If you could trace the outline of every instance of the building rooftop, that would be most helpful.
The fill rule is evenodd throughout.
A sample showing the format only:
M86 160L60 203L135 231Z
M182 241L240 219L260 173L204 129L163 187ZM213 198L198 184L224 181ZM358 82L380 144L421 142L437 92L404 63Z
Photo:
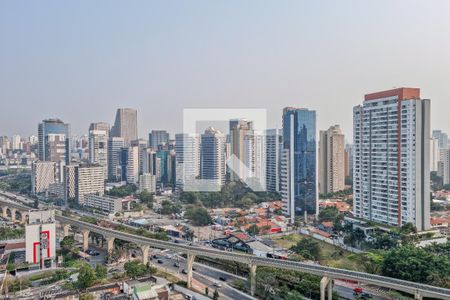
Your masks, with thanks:
M420 99L420 89L418 88L409 88L401 87L403 88L398 88L394 89L371 93L365 95L365 101L376 100L389 97L397 96L399 100L410 99Z

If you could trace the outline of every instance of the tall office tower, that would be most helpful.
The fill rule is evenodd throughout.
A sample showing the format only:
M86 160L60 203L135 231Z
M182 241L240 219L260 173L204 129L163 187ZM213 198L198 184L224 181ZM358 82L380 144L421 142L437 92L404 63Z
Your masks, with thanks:
M430 170L429 162L430 140L430 100L420 99L420 88L399 88L365 95L365 102L353 108L353 136L354 144L353 189L353 213L357 217L399 227L408 222L414 224L418 230L425 230L430 228Z
M149 132L149 146L153 149L157 151L159 146L168 144L169 142L169 133L165 130L152 130L150 134Z
M432 134L432 138L438 139L439 143L439 147L442 148L447 148L449 147L448 140L448 135L440 130L433 130Z
M235 155L237 159L243 162L243 164L233 167L234 171L230 171L230 179L234 181L238 181L242 179L248 175L245 171L244 164L244 157L245 156L247 151L253 151L250 149L245 149L244 141L247 135L253 135L253 123L244 119L233 119L229 121L230 131L230 148L231 152L230 155ZM251 143L248 138L247 142L247 146L249 146L249 142Z
M25 261L29 264L31 268L49 269L55 267L56 251L56 231L55 210L46 209L48 210L38 211L34 210L28 212L28 217L25 226L25 245L26 249L25 254Z
M156 171L157 183L159 187L167 187L173 183L173 159L172 154L175 151L167 150L158 150L156 153L156 162L157 166Z
M439 140L436 138L431 138L430 141L430 171L433 172L433 171L437 172L438 170L438 163L440 160L440 153Z
M120 164L121 150L125 145L125 141L123 137L110 137L108 141L108 179L112 181L124 180L121 176Z
M443 185L450 184L450 149L446 148L442 149L441 148L439 152L438 171L438 176L442 176Z
M104 195L104 188L105 184L104 171L103 167L97 164L88 164L75 167L75 191L77 203L80 205L83 205L85 201L84 200L85 195L90 194Z
M195 180L199 178L200 172L200 138L199 134L176 134L175 136L176 144L175 142L176 152L176 185L179 189L183 190L186 185L189 190L189 185L193 185Z
M21 140L20 135L13 135L12 138L11 142L12 146L12 150L18 150L22 149L21 144Z
M318 213L317 188L317 163L316 122L316 112L311 110L287 107L283 111L283 142L282 159L284 160L281 166L281 191L283 203L283 211L289 217L291 222L294 222L295 216L301 215L306 213L310 214L314 214Z
M200 168L200 173L201 179L211 180L221 187L224 184L225 180L225 135L220 131L212 127L208 127L205 131L201 136Z
M147 148L145 149L144 149L142 158L143 162L143 172L144 174L149 173L155 175L156 175L156 151L151 148Z
M134 147L134 146L138 147L138 152L139 152L138 156L139 160L139 174L143 174L144 172L144 160L145 150L148 146L148 144L147 140L143 139L139 139L131 141L131 146Z
M121 149L120 161L121 171L121 176L122 180L126 180L127 183L133 184L137 184L139 179L139 151L137 146L132 147L126 147Z
M93 164L98 164L104 168L105 178L107 178L108 174L108 150L109 128L109 123L100 122L98 123L91 123L89 129L89 162Z
M124 137L125 146L129 146L131 141L138 139L137 120L137 110L129 108L118 108L117 111L114 125L111 129L111 137Z
M72 165L64 166L64 172L63 170L64 176L64 196L65 204L67 205L69 201L71 201L75 200L76 196L76 180L75 176L76 172L76 167L77 169L79 165L71 164Z
M64 162L66 164L70 164L70 148L71 150L70 141L70 125L65 123L58 119L48 119L41 122L38 127L39 152L39 160L43 161Z
M242 174L240 174L244 177L241 177L246 183L251 188L256 191L260 191L265 190L266 186L266 142L265 135L260 132L253 131L246 134L243 141L243 154L242 161L246 168Z
M324 131L320 131L319 152L319 190L322 194L338 192L345 189L345 157L344 146L345 148L344 136L339 125L335 125Z
M31 176L31 190L33 195L35 195L46 192L51 184L56 182L56 162L40 161L36 161L32 163Z
M280 130L276 129L268 129L266 132L266 187L267 191L272 192L280 192L280 164L281 156L282 140L282 136Z

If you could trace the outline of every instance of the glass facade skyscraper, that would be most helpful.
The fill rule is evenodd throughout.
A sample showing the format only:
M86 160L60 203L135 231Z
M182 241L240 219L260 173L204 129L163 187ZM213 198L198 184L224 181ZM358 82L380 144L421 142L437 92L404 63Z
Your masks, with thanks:
M48 119L43 121L39 124L38 129L39 150L38 152L39 160L43 161L62 162L66 164L70 164L70 125L65 123L58 119Z
M283 210L285 214L289 216L293 223L295 216L302 215L305 211L309 214L315 214L317 211L317 152L316 129L316 112L311 110L305 109L292 108L288 107L283 110L283 141L281 171L281 191L283 202Z

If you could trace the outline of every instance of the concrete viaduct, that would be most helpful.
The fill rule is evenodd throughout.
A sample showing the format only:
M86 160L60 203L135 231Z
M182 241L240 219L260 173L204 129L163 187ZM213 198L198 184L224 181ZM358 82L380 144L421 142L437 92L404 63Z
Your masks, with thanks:
M57 210L56 221L60 223L63 230L64 236L69 235L69 227L76 227L81 231L83 238L83 249L88 249L89 233L94 232L103 236L107 242L108 251L112 251L114 240L118 239L136 244L142 250L142 262L147 264L150 248L168 249L187 254L187 281L188 287L191 287L192 275L192 267L196 256L208 257L208 258L239 262L249 266L251 295L254 295L256 286L256 271L258 266L264 266L296 271L307 273L322 277L320 285L321 300L327 299L331 300L333 280L338 279L350 280L359 282L388 288L408 293L414 296L415 299L421 299L424 297L428 297L440 299L450 299L450 289L442 288L398 279L366 273L322 266L318 265L286 260L266 258L240 253L223 251L212 248L197 246L192 246L148 238L114 230L85 222L69 217L62 216ZM0 200L0 205L4 211L6 206L10 210L14 209L26 213L30 208L8 201Z

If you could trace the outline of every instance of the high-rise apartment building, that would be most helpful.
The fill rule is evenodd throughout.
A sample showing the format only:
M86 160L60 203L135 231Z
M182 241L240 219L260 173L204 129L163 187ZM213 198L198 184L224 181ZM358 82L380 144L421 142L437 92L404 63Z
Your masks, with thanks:
M150 193L155 193L156 191L156 176L152 174L146 173L139 176L139 192L146 191Z
M289 217L291 222L294 222L295 216L299 216L306 213L315 215L318 211L317 190L317 169L316 112L311 110L287 107L283 111L283 142L281 172L281 192L283 203L283 212Z
M199 134L175 134L176 166L176 186L180 189L184 189L185 185L194 184L195 179L199 179L200 173L200 138Z
M433 172L433 171L437 172L438 170L438 164L440 160L440 153L439 140L436 138L431 138L430 141L430 171Z
M71 165L64 166L63 174L64 174L63 184L64 188L64 196L65 204L67 205L69 201L72 201L76 199L76 169L79 165L75 164L71 164Z
M165 145L169 143L169 139L170 139L169 133L165 130L152 130L150 134L149 132L149 146L154 150L158 150L158 149L161 145Z
M205 131L201 136L200 168L200 173L201 179L209 180L217 186L222 186L225 181L225 174L226 171L225 166L225 135L221 131L216 129L212 127L208 127Z
M242 170L240 170L241 174L240 173L241 179L255 191L260 191L265 190L266 186L266 136L262 132L254 131L254 130L244 135L243 146L243 156L241 159L245 168Z
M84 198L86 194L91 194L104 195L104 190L105 184L104 171L103 167L97 164L88 164L75 167L75 190L77 203L80 205L84 205Z
M267 191L272 192L279 192L280 188L280 164L281 156L282 140L282 136L280 130L276 129L270 129L266 131L266 187Z
M344 136L339 125L335 125L324 131L320 131L319 152L319 159L318 163L319 167L319 190L322 194L338 192L345 189L345 145Z
M107 178L108 174L108 150L109 128L109 123L100 122L98 123L91 123L89 130L89 162L93 164L98 164L104 168L105 178Z
M144 160L145 150L148 146L148 144L147 140L143 139L139 139L131 141L131 146L134 147L138 147L139 168L139 174L143 174L144 172Z
M55 162L43 161L36 161L32 163L31 170L31 189L33 196L48 191L49 186L57 181L56 176L57 171Z
M126 183L137 184L139 179L139 150L137 146L132 147L126 147L121 149L120 161L121 169L121 176L122 180L126 180Z
M352 177L353 169L353 147L351 144L347 144L345 147L344 153L345 169L345 178L349 178Z
M12 146L12 150L20 150L22 149L22 145L20 144L22 144L20 135L13 135L12 138L11 142Z
M137 120L137 110L129 108L119 108L116 113L116 116L114 125L111 129L111 137L124 137L125 146L129 146L131 141L138 139Z
M38 152L39 160L44 161L61 162L65 162L65 164L70 164L70 125L65 123L58 119L48 119L41 122L38 127L38 133L39 147Z
M450 184L450 149L447 148L439 149L438 173L438 176L441 176L443 185Z
M155 175L157 174L156 168L157 163L156 162L156 151L151 148L147 148L145 149L144 149L142 158L143 162L143 174L149 173Z
M0 136L0 154L2 154L6 155L8 151L11 147L10 146L10 141L8 137L6 136Z
M356 217L395 226L401 226L407 223L412 223L420 230L430 229L430 167L429 163L430 153L430 100L421 99L419 88L399 88L365 95L365 102L353 108L353 118L354 126L353 130L354 152L353 179L353 212Z
M233 119L229 121L230 131L230 148L231 152L230 155L234 155L243 163L237 166L233 166L234 170L230 170L230 180L237 181L247 177L249 175L245 171L245 167L244 157L247 156L247 162L251 164L252 159L251 152L249 157L249 152L253 151L249 147L252 143L252 139L247 137L249 135L253 135L253 122L249 121L245 119ZM245 144L246 138L247 140Z
M439 144L439 148L448 148L449 146L447 133L446 133L441 130L433 130L432 134L432 138L437 139Z
M121 174L120 164L121 150L125 145L125 141L123 137L110 137L108 141L108 179L112 181L124 180L126 179L122 179Z

